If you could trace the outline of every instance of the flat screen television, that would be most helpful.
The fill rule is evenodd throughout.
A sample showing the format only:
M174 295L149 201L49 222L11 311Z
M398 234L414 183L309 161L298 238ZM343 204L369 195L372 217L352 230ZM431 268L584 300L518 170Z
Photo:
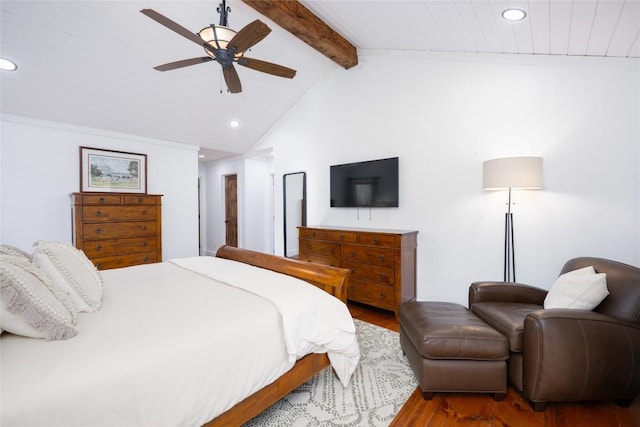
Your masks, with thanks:
M330 166L330 207L399 207L399 157L390 158Z

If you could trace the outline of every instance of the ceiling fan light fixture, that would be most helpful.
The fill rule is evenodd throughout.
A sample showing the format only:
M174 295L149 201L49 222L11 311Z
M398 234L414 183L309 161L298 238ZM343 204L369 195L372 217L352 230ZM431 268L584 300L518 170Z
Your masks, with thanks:
M502 17L506 20L511 21L518 21L523 20L526 16L527 15L525 11L520 9L514 8L507 8L509 9L505 9L502 13Z
M236 34L237 32L227 27L216 25L203 28L198 34L198 36L215 50L219 49L226 49L229 42ZM205 52L211 57L215 59L215 53L205 48ZM245 52L237 52L233 55L237 58L241 57ZM215 35L214 31L213 27L215 27ZM216 42L216 37L217 39L217 45Z

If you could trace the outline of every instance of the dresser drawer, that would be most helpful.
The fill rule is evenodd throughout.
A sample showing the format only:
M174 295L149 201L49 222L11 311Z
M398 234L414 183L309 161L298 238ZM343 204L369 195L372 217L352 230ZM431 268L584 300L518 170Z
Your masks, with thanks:
M100 222L123 221L146 220L154 220L156 217L156 206L84 206L82 209L84 222Z
M325 232L326 231L317 229L299 228L299 238L302 239L325 240Z
M357 233L352 231L330 230L325 230L325 236L326 240L338 242L343 243L355 243L357 240Z
M156 252L148 252L146 253L121 255L117 256L93 258L92 261L98 270L102 270L125 267L142 264L146 264L158 262L156 258Z
M310 262L329 266L336 267L340 267L340 261L338 257L326 257L311 253L306 254L301 252L298 258L302 261Z
M365 233L360 233L359 238L359 243L363 245L367 245L385 247L393 248L396 247L396 239L394 235L385 234Z
M358 279L356 280L371 281L392 286L395 282L395 269L392 267L388 267L352 262L343 262L341 267L351 269L351 278Z
M110 239L152 236L156 236L157 225L155 221L142 222L103 223L83 224L83 232L84 240Z
M158 197L154 196L138 195L124 195L124 205L156 205L157 203Z
M88 258L94 258L124 254L129 254L147 252L151 250L156 250L157 240L155 237L147 238L144 237L140 238L117 239L109 240L98 240L85 242L83 249Z
M121 204L121 200L122 200L120 195L107 195L101 194L103 195L82 195L82 203L85 205L117 205Z
M395 267L395 255L396 253L394 249L372 247L353 245L342 245L342 258L343 262L357 262L390 267Z
M395 295L395 290L392 286L381 285L381 284L350 279L348 288L347 299L371 305L384 309L393 310L396 310Z
M324 241L308 240L300 239L299 242L299 249L301 254L312 254L321 256L326 257L335 258L339 261L341 253L340 244Z

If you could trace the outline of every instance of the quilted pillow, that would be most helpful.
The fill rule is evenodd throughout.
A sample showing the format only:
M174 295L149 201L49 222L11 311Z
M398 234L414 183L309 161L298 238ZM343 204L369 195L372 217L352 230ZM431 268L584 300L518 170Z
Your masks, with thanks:
M545 299L544 304L544 309L555 308L563 308L585 310L592 310L600 304L609 294L607 287L605 273L596 273L593 267L592 266L572 271L560 275L549 291Z
M59 286L68 291L78 312L93 312L100 309L103 292L102 279L97 269L84 253L68 243L49 241L39 241L34 244L35 248L32 258L34 264L41 268Z
M28 260L32 259L30 255L24 251L18 248L11 245L6 244L2 244L1 246L0 244L0 254L10 255L15 256L26 258Z
M75 327L76 315L66 293L59 288L43 272L30 262L21 257L2 254L0 258L0 268L1 326L2 330L19 335L36 338L44 338L48 340L66 339L75 336L77 332Z

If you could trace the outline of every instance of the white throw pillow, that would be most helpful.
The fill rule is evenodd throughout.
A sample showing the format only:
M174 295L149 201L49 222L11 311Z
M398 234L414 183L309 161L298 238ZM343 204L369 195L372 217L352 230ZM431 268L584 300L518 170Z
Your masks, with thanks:
M29 260L32 258L29 254L22 250L18 248L11 245L6 244L2 244L1 246L0 244L0 254L16 256L25 258L25 259Z
M592 266L572 271L560 275L549 291L544 301L544 309L557 308L563 308L585 310L592 310L600 304L609 294L607 287L605 273L596 273Z
M21 257L2 254L0 260L1 329L15 334L35 338L44 338L49 340L64 339L70 338L76 335L77 331L74 325L76 320L75 312L70 309L71 305L67 295L56 286L47 275L30 262Z
M103 292L102 279L97 269L84 253L68 243L49 241L39 241L34 244L35 249L32 255L33 263L42 269L57 284L68 291L78 312L93 312L100 309Z

